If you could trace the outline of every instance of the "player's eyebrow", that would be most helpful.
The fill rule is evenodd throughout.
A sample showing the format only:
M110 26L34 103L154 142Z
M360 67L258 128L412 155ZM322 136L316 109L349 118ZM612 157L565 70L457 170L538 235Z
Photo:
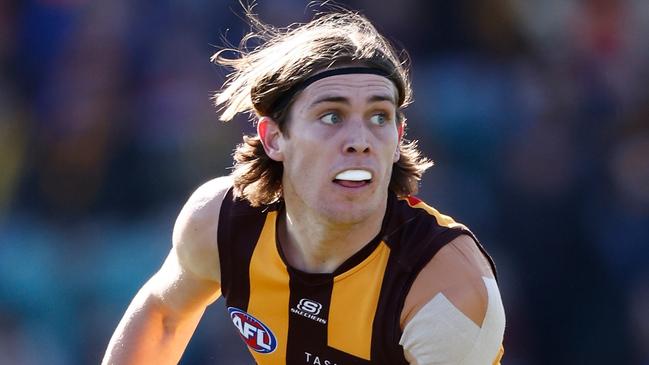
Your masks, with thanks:
M310 105L311 108L323 103L340 103L347 104L347 105L351 104L348 98L340 96L323 96L313 101Z
M319 104L331 102L332 103L341 103L349 105L352 104L348 98L341 96L324 96L315 100L314 102L310 104L310 108L312 108ZM397 105L395 101L394 96L386 94L377 94L370 96L367 100L368 103L387 101L395 105Z
M393 95L381 94L377 95L374 95L369 98L368 97L368 102L372 103L375 102L387 101L390 102L396 106L396 104L395 99Z

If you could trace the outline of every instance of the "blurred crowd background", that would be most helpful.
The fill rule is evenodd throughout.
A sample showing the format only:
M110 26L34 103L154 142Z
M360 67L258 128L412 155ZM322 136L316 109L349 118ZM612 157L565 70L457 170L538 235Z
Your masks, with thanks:
M407 110L409 136L437 163L426 175L418 196L473 228L496 260L507 317L504 364L649 364L649 13L649 3L644 0L429 0L360 0L339 2L367 15L382 32L410 53L415 101ZM229 173L232 149L252 129L245 116L229 124L220 123L210 97L228 73L209 62L210 55L228 42L236 44L249 29L241 18L241 6L234 0L110 0L1 0L0 5L0 364L98 364L116 325L136 291L159 266L169 250L174 218L193 189L208 179ZM182 360L182 364L251 364L248 354L219 301L209 308ZM317 8L297 0L260 0L256 10L264 21L279 26L309 20Z

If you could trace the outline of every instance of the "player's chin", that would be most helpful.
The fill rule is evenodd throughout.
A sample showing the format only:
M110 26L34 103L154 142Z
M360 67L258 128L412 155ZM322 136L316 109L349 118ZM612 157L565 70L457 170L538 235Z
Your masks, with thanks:
M351 200L344 200L336 202L331 201L325 209L323 213L325 214L330 222L337 224L353 224L365 221L369 217L373 215L379 207L373 205L368 201L362 201L362 202Z

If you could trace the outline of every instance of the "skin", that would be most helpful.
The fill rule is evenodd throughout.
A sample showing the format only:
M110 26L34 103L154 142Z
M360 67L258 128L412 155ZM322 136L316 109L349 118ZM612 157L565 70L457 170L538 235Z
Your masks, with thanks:
M377 75L354 74L332 76L313 83L298 96L289 114L288 135L284 135L272 119L265 117L258 122L258 131L268 156L284 164L283 184L286 214L281 215L278 226L280 244L290 265L305 272L331 272L379 233L385 211L392 166L399 158L398 145L403 129L396 122L396 89L389 80ZM230 177L221 177L208 182L196 190L182 209L174 227L172 248L162 267L139 291L129 306L111 339L102 364L177 364L206 307L220 296L220 271L216 230L222 200L232 183ZM451 302L476 323L481 324L486 312L487 295L480 277L492 275L485 259L470 238L462 235L443 248L420 273L407 297L400 322L404 327L421 307L439 292L443 292ZM349 188L333 181L337 173L350 168L362 168L372 171L372 183Z
M378 234L386 208L388 189L393 163L399 159L398 144L401 132L396 123L396 89L392 82L382 76L368 74L334 75L313 83L296 99L289 117L288 136L280 131L279 127L271 118L261 118L257 129L269 158L283 162L284 172L282 183L286 214L280 225L280 242L289 263L296 268L308 272L331 272ZM364 169L372 172L372 182L361 187L349 188L333 181L338 173L348 169Z
M231 182L230 177L221 177L205 184L196 190L182 209L174 226L172 249L159 271L143 286L132 301L109 342L102 364L177 364L206 307L220 296L220 268L216 237L217 225L221 204Z
M477 325L481 327L487 310L488 298L487 292L482 277L492 278L494 277L489 263L470 236L462 235L450 242L441 249L421 271L411 287L410 291L406 298L400 318L402 330L419 310L440 292L457 308Z

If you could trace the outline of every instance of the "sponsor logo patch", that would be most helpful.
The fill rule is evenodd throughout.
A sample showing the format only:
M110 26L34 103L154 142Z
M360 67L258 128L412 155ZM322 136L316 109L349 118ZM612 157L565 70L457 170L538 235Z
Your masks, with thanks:
M304 298L299 301L298 306L290 308L290 312L297 315L313 320L322 324L326 324L327 320L322 318L318 316L322 308L322 304L310 299Z
M308 299L305 298L301 299L297 307L300 310L317 316L322 308L322 304L319 303L315 301Z
M251 349L259 353L265 354L273 352L277 347L277 341L271 330L264 324L253 316L235 307L228 307L228 311L234 325L239 331L241 337L248 346Z

